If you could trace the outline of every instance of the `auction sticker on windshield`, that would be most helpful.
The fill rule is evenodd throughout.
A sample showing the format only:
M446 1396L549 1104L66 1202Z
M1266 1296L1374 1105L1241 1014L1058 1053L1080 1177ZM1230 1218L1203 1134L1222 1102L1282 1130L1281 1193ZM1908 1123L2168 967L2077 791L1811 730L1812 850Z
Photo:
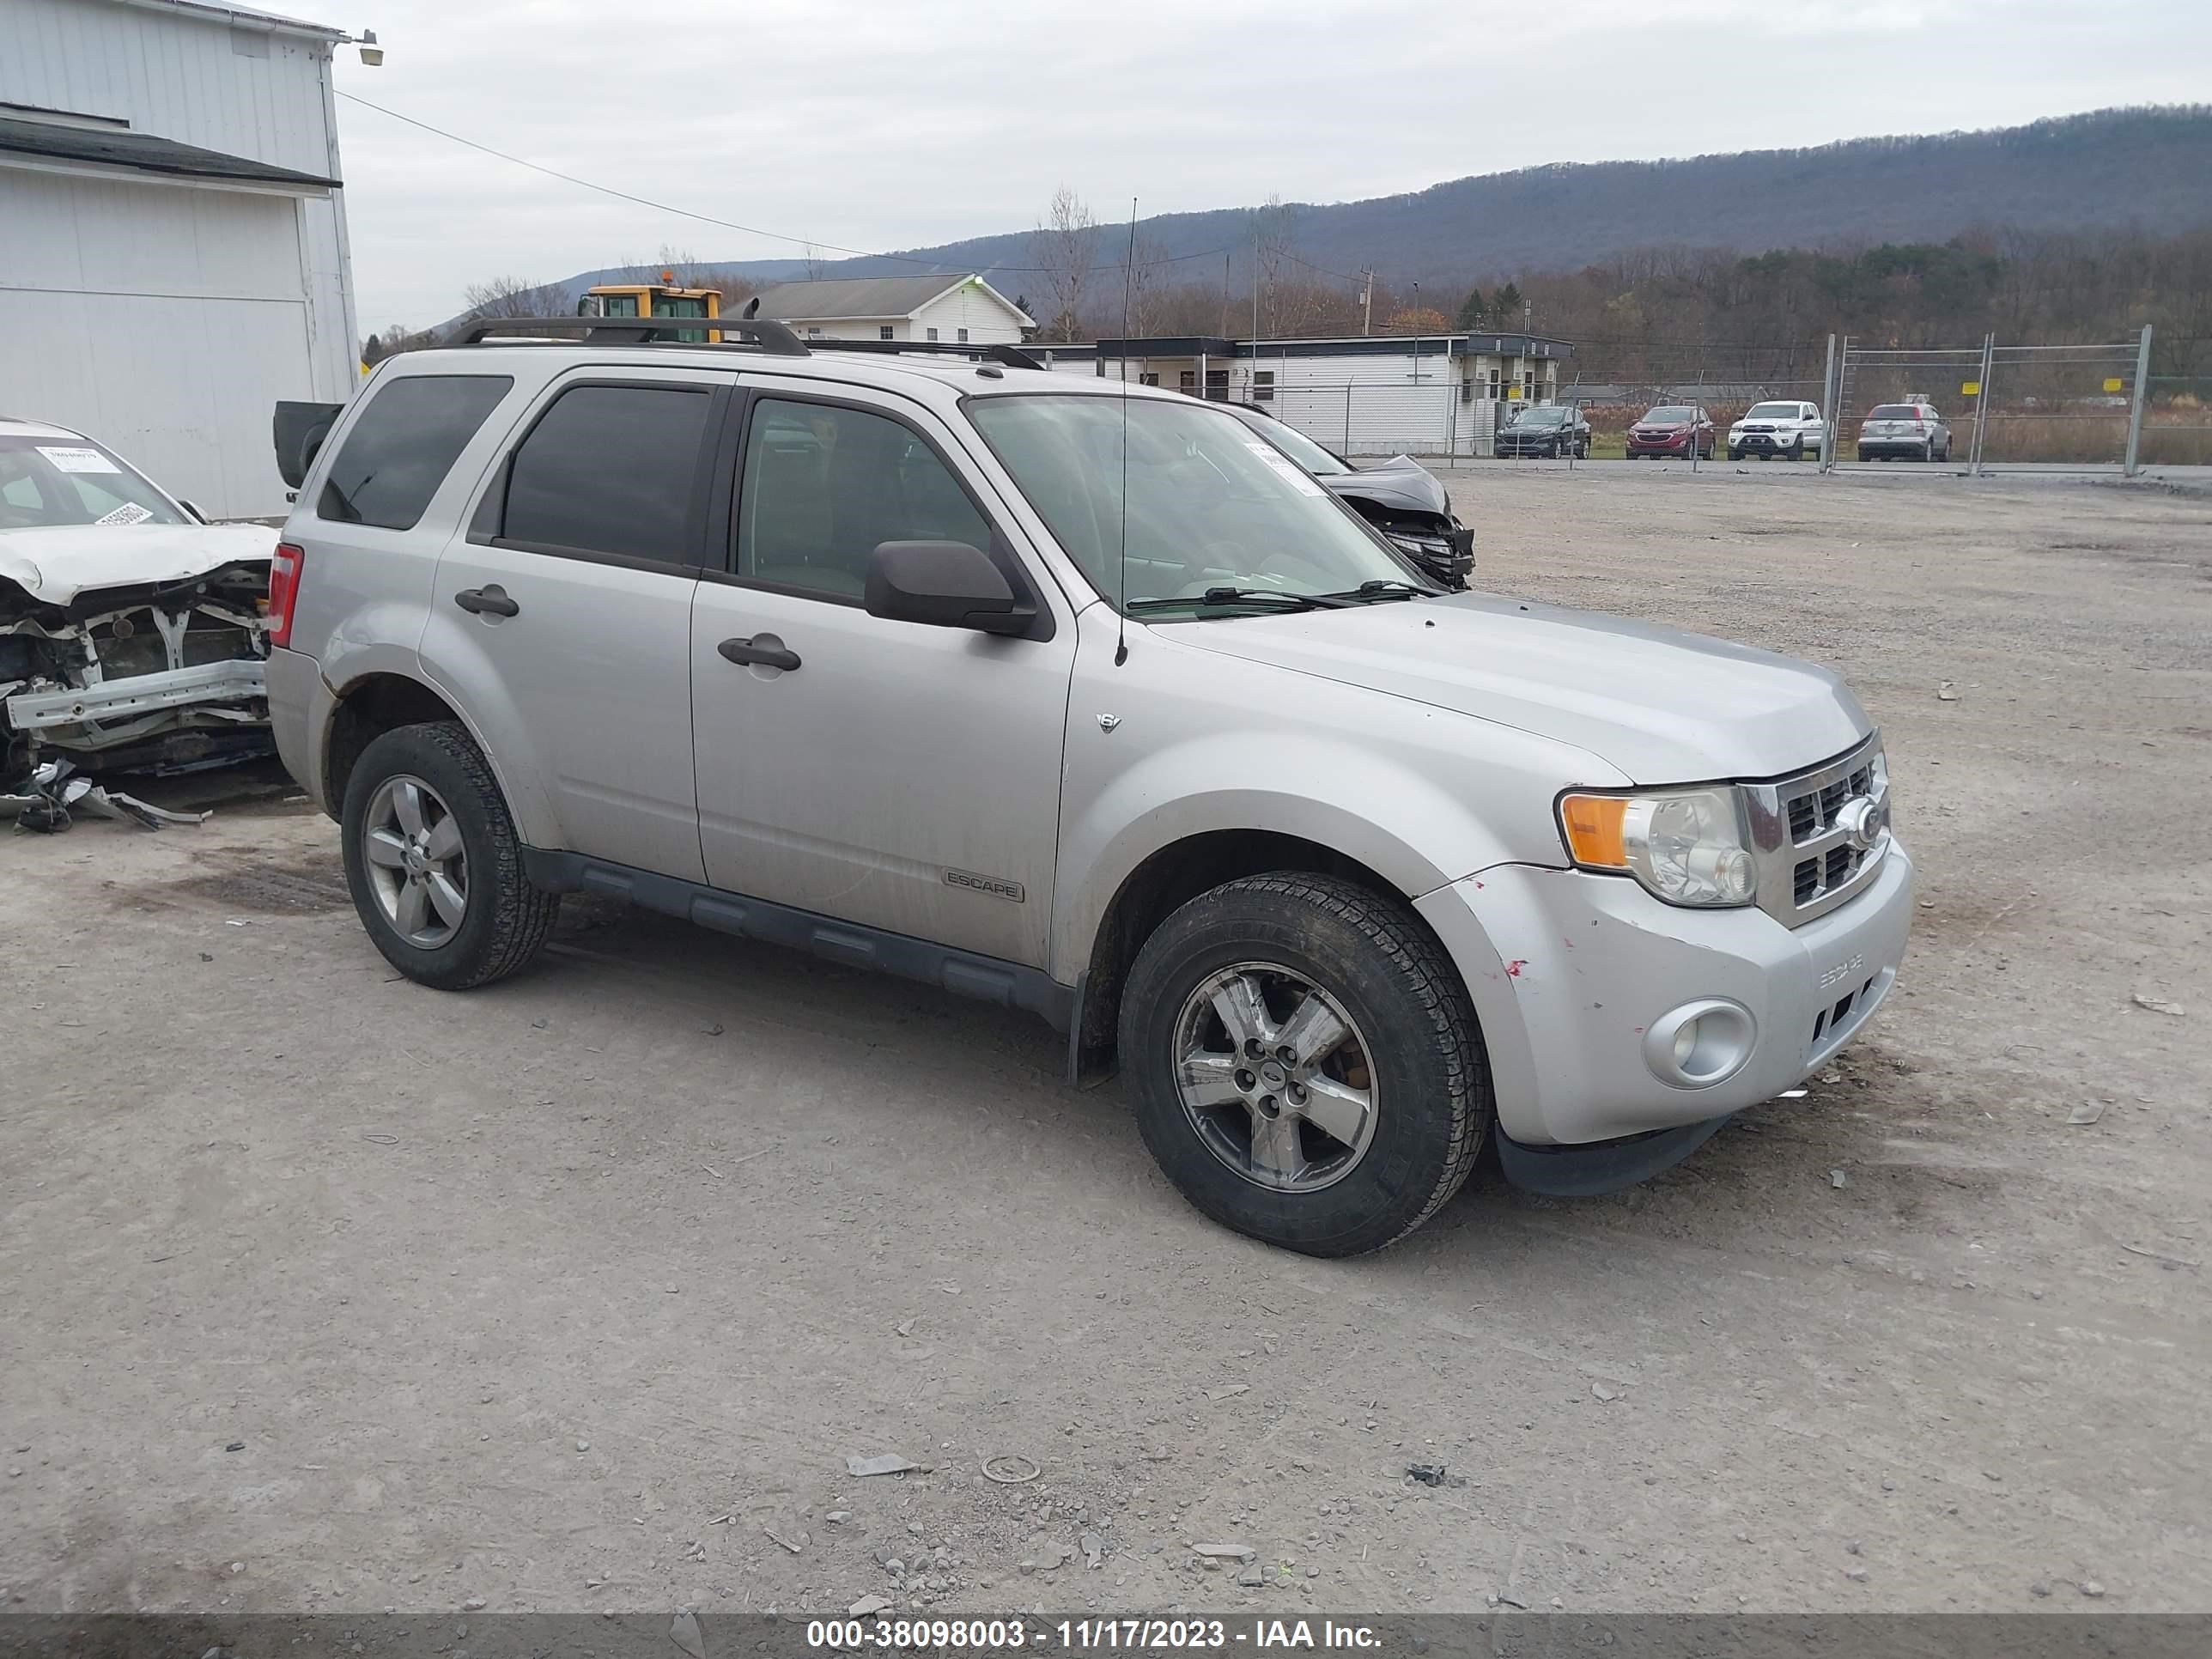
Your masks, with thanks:
M95 526L129 526L141 523L154 516L150 510L137 503L127 502L94 520Z
M1279 451L1259 439L1246 439L1245 445L1255 455L1278 472L1302 493L1319 496L1326 492L1306 472Z
M62 472L112 474L120 471L118 465L96 449L86 447L59 447L35 446L39 453Z

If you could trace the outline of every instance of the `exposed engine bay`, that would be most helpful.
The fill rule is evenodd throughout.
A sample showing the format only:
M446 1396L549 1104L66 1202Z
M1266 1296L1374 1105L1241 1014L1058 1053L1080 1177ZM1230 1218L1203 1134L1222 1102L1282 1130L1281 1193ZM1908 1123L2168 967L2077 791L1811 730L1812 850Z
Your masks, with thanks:
M163 773L191 770L270 752L264 688L265 629L261 610L268 583L267 563L234 563L184 580L75 592L65 603L41 603L18 583L0 576L0 696L7 715L4 778L19 777L51 750L105 769Z

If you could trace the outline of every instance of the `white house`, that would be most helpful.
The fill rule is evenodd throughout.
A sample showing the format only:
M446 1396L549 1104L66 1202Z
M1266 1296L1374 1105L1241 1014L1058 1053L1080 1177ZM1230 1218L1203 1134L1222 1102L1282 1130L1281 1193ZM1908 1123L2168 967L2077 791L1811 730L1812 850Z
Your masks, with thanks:
M358 380L357 343L331 82L331 55L343 31L200 0L5 0L0 6L0 413L52 421L94 434L213 516L272 516L286 510L269 435L276 399L344 400Z
M979 344L1019 343L1036 323L1017 306L975 274L824 280L781 284L766 289L758 297L758 315L787 323L803 337L836 339L933 342Z
M1105 341L1074 346L1036 343L1027 348L1055 371L1116 376L1221 401L1259 406L1343 455L1488 455L1497 428L1517 403L1549 401L1561 395L1560 367L1575 349L1566 340L1516 333L1474 335L1458 332L1419 338L1405 337L1260 340L1187 337Z

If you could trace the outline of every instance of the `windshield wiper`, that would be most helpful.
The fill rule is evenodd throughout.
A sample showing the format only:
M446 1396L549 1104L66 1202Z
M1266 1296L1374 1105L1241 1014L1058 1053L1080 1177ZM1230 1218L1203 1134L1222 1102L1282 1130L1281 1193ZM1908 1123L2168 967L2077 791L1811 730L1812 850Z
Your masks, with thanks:
M1225 606L1253 602L1274 602L1297 611L1344 607L1353 601L1340 596L1308 594L1281 590L1224 586L1207 588L1201 596L1176 596L1130 600L1125 608L1132 612L1158 610L1176 606Z
M1346 604L1370 603L1388 599L1409 599L1413 598L1431 596L1435 590L1395 579L1375 579L1364 581L1356 589L1321 596Z

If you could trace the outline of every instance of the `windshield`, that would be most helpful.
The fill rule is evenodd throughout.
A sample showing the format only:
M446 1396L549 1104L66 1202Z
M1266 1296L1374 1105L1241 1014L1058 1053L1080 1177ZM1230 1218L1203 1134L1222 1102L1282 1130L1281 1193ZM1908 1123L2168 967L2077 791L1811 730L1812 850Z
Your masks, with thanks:
M1870 412L1868 419L1891 420L1916 420L1919 418L1919 411L1917 406L1905 404L1876 406Z
M1687 406L1661 406L1650 410L1643 419L1645 423L1658 424L1686 424L1693 418L1693 411Z
M158 489L100 446L77 437L0 435L0 530L85 526L178 525L191 522Z
M1526 410L1510 423L1517 427L1547 427L1565 424L1569 412L1563 408L1537 408Z
M1225 406L1228 412L1272 442L1315 477L1348 476L1354 469L1306 435L1271 416L1233 404Z
M1181 606L1197 611L1209 590L1231 588L1284 596L1356 592L1364 581L1405 584L1417 574L1284 454L1219 408L1178 398L1039 393L977 398L967 404L973 422L1059 542L1103 597L1152 611L1157 601L1172 620Z
M1790 403L1765 403L1753 405L1747 412L1746 418L1765 419L1784 419L1796 418L1800 412L1800 405Z

